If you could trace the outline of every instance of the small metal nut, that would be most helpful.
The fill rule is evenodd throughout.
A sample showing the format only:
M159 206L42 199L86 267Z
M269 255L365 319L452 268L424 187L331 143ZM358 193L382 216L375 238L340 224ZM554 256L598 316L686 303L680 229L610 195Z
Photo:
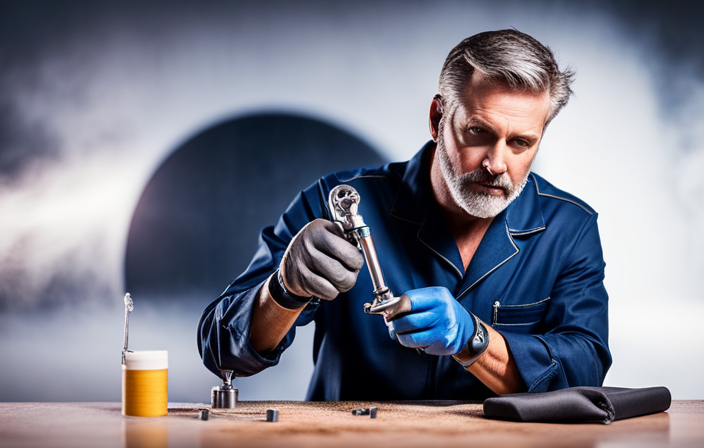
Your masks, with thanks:
M373 407L368 411L370 411L369 414L371 419L376 419L377 415L377 411L378 411L377 407Z
M209 411L207 410L200 410L199 413L198 417L200 420L207 421L209 418Z
M266 415L266 421L269 422L278 422L278 414L279 414L278 410L274 409L268 409Z

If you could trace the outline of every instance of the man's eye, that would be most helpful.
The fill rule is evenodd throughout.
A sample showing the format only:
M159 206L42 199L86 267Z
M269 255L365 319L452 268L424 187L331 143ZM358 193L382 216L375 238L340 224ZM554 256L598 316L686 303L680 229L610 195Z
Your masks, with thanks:
M469 127L468 130L469 132L475 135L480 134L485 132L485 130L479 127L473 126L471 127Z
M516 145L522 147L526 147L530 146L528 142L522 139L516 139L515 141Z

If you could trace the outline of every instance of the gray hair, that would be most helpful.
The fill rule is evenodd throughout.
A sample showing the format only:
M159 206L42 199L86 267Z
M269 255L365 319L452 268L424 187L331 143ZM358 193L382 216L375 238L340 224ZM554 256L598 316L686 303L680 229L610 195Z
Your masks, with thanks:
M531 36L513 29L479 33L466 39L453 48L446 59L440 74L438 91L444 101L449 101L450 110L456 107L475 70L490 80L505 83L516 89L536 93L549 92L551 102L546 124L550 122L567 103L572 92L570 85L575 74L569 67L564 71L560 71L552 51Z

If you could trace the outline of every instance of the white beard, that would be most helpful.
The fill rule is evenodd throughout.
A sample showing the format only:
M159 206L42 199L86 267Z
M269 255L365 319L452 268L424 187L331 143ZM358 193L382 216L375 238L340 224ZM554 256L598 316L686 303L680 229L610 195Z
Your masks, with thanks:
M437 150L441 172L455 202L470 215L480 218L491 218L496 216L504 210L521 192L527 182L528 173L518 186L514 186L507 172L495 177L482 168L458 176L448 156L443 143L442 133L439 133L437 141ZM502 188L505 193L500 196L475 191L467 186L476 182Z

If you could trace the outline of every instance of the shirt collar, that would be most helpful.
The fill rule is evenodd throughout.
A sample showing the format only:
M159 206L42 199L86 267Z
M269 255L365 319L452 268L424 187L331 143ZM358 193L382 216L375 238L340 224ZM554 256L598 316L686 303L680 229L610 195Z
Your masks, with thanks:
M407 164L401 185L391 210L391 215L400 219L418 224L422 224L426 217L430 208L435 202L430 182L430 160L436 142L430 141L423 146L423 147Z
M421 225L425 220L429 212L437 211L437 205L430 182L430 164L432 153L436 143L430 140L408 163L403 178L401 186L391 210L391 216ZM506 226L510 235L527 235L541 231L546 227L539 201L536 174L530 173L526 184L520 195L497 218L505 217Z
M507 207L505 215L507 228L510 234L514 236L532 234L544 230L546 226L539 200L538 189L536 175L531 172L528 177L526 185L520 195Z

